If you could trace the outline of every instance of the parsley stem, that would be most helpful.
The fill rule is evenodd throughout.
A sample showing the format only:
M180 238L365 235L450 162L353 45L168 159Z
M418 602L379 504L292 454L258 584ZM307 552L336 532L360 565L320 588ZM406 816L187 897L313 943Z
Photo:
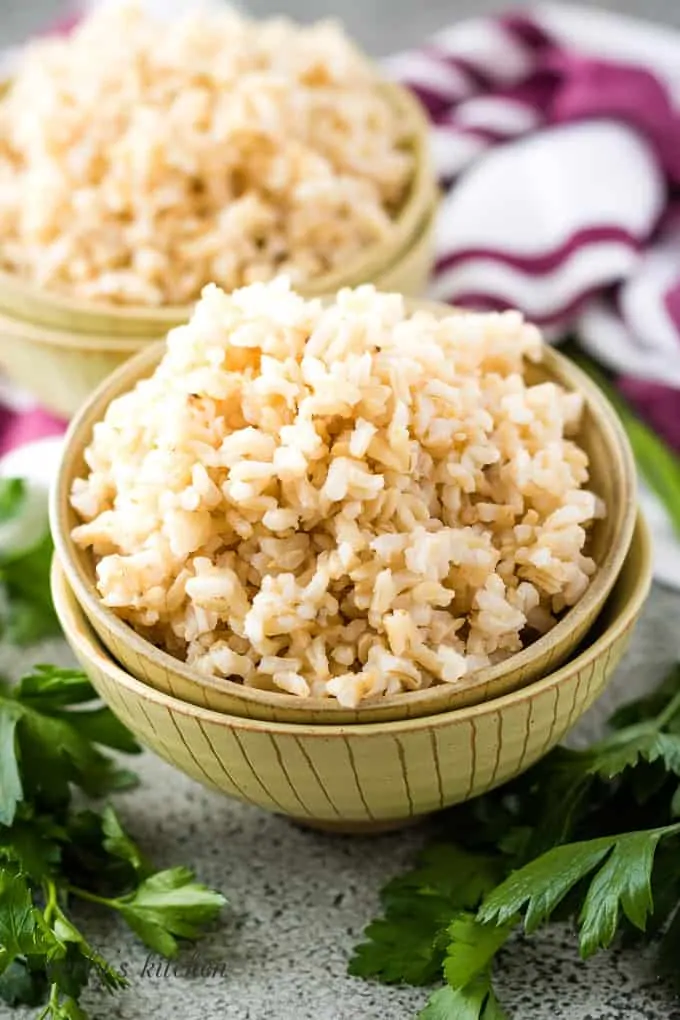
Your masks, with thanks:
M646 830L650 833L660 833L661 837L663 838L680 834L680 823L672 823L672 824L654 829Z
M680 711L680 691L678 691L661 712L655 717L628 726L609 734L591 746L590 754L595 755L600 751L626 744L630 741L632 737L661 732Z
M68 892L81 899L111 908L116 909L119 901L101 896L75 886L69 885Z
M656 718L656 725L659 729L663 729L680 709L680 691L678 691L665 708Z
M59 989L57 983L52 983L51 986L49 999L47 1004L39 1015L37 1020L45 1020L50 1014L56 1017L59 1009Z
M46 923L50 926L54 915L58 911L57 892L57 888L55 882L49 878L44 881L43 886L46 901L46 905L43 914Z

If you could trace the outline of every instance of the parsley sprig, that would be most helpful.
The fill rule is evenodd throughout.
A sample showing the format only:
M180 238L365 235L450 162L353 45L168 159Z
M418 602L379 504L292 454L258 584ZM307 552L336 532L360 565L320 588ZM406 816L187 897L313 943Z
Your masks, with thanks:
M169 958L177 954L181 940L195 940L217 916L226 899L220 894L197 882L188 867L176 867L157 872L124 829L111 804L98 811L76 807L74 789L96 799L136 784L135 774L120 767L105 749L135 754L139 749L131 736L107 708L102 706L83 672L40 665L14 686L0 682L0 998L12 1005L43 1005L39 1020L88 1020L78 1000L92 976L110 993L125 986L126 980L92 945L69 912L74 901L80 898L117 913L149 949Z
M450 813L437 840L425 849L413 870L392 880L382 891L383 916L370 924L350 963L350 973L388 983L430 984L443 977L445 984L431 995L418 1020L503 1020L507 1017L493 986L494 961L518 929L529 935L550 921L572 920L583 959L610 946L616 937L658 939L658 964L677 978L677 962L680 946L680 665L653 695L627 706L614 716L608 736L583 752L559 748L517 781Z
M46 491L18 478L0 478L0 635L15 644L25 645L59 633L59 626L50 595L49 576L53 551L53 543L49 532Z

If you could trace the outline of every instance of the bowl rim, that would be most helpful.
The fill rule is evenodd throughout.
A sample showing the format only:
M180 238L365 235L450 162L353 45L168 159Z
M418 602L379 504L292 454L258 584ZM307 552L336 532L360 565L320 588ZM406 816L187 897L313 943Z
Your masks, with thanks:
M161 341L150 346L123 364L101 383L71 422L65 437L61 461L49 501L50 524L56 551L77 599L89 617L96 619L120 642L137 655L199 687L231 694L244 704L263 705L279 711L307 709L327 718L330 726L333 715L349 711L331 698L315 698L301 699L295 695L249 687L229 679L204 676L148 641L103 604L85 566L86 552L77 548L70 534L70 487L73 475L71 464L89 442L93 425L101 419L110 402L152 371L166 347ZM469 686L480 690L482 699L489 685L502 677L510 668L521 671L553 645L565 639L589 608L604 600L618 576L629 548L636 522L636 474L632 451L618 415L598 387L579 367L548 345L544 345L542 364L571 388L583 393L601 432L606 435L609 447L618 451L621 464L620 488L626 497L608 511L618 514L617 540L611 543L584 595L546 634L502 662L470 674L474 679ZM407 717L414 706L428 705L428 715L450 696L452 688L444 683L419 691L404 692L380 699L380 709L394 708ZM437 303L405 299L407 309L426 308L452 312L451 307ZM353 711L358 718L376 707L376 701L359 703ZM446 711L448 706L443 704L439 710Z
M145 336L130 336L99 333L93 334L78 334L40 323L12 317L0 306L0 343L5 343L7 339L23 341L85 354L101 352L114 352L135 354L140 350L140 346L158 342L157 338Z
M158 335L102 332L81 333L36 321L14 317L4 308L0 299L0 337L24 340L33 343L86 354L97 352L134 353L165 340L161 332L181 324L180 320L162 324ZM415 232L408 240L380 270L377 283L378 289L380 275L391 272L410 254L414 247L427 239L433 232L438 204L437 196L434 191ZM302 296L310 299L326 297L321 294L308 294L300 288ZM186 322L192 313L193 306L186 306L183 310ZM0 286L5 274L0 268Z
M608 627L586 648L555 671L524 687L486 702L431 715L380 722L326 725L322 723L285 723L232 715L182 701L136 679L114 660L96 635L69 583L63 566L56 555L53 559L51 575L52 594L59 619L68 641L78 646L89 661L95 661L110 679L136 697L153 702L165 708L171 717L174 712L224 727L246 729L260 732L324 738L350 736L376 737L400 733L430 730L492 714L500 716L503 710L534 698L543 692L558 688L563 681L591 665L602 656L636 619L648 595L652 579L652 554L650 530L643 515L638 510L631 549L635 549L641 560L627 598Z
M298 286L305 297L315 297L346 286L356 286L360 280L375 276L387 258L388 266L411 244L436 200L437 188L429 136L430 125L423 105L414 92L397 81L384 77L378 69L376 89L386 95L409 126L408 145L413 152L415 165L406 196L392 220L394 231L364 248L343 269L336 269ZM189 317L195 302L184 305L167 305L155 306L116 304L72 297L24 279L11 271L0 268L0 313L30 324L59 328L56 323L71 325L64 331L73 332L77 319L87 320L87 333L105 336L120 335L142 339L157 338ZM16 309L29 307L40 312L35 316L20 314ZM0 81L0 91L4 91L11 82L11 77Z

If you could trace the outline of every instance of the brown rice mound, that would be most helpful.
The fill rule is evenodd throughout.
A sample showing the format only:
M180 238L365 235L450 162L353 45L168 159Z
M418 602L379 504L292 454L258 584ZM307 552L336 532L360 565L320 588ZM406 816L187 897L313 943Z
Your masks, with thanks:
M247 685L307 696L332 696L348 707L370 698L460 681L467 673L510 656L582 596L596 565L584 552L589 525L605 508L587 488L588 457L573 440L582 410L582 397L551 382L527 385L523 359L541 360L541 335L517 313L409 313L400 295L379 293L371 286L341 291L330 305L301 298L282 278L226 294L214 285L206 287L190 322L168 334L166 352L153 375L111 403L85 454L90 474L74 483L71 502L85 522L73 531L78 545L92 547L97 561L97 585L104 603L143 635L204 674L240 680Z
M228 9L194 12L175 21L158 20L131 3L96 10L67 38L48 38L32 44L21 57L12 84L0 104L0 266L36 284L80 298L121 304L178 305L193 302L209 280L229 289L284 273L299 284L345 266L370 246L389 236L413 175L410 129L381 88L377 72L334 22L302 27L283 19L253 22Z

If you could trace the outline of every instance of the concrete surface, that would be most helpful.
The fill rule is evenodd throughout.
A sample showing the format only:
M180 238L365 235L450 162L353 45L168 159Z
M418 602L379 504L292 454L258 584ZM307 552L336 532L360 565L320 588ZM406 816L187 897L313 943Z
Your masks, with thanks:
M367 838L325 836L298 828L285 820L210 793L148 754L133 764L144 780L138 790L118 797L118 807L124 822L158 866L189 863L204 881L221 889L231 902L218 929L200 946L197 959L211 971L207 978L199 975L191 952L179 960L177 976L163 974L165 965L148 955L122 923L98 921L93 914L80 911L77 916L105 956L126 969L132 985L113 999L97 988L88 992L86 1004L98 1020L408 1020L416 1015L428 996L424 989L388 988L346 976L348 955L377 908L377 892L387 878L405 868L428 833L428 825L387 836ZM636 953L613 951L581 964L570 932L558 927L527 941L516 942L502 957L497 986L511 1020L680 1020L680 1003L655 979L651 959ZM593 738L611 707L654 685L680 656L680 594L654 588L628 654L605 696L583 721L572 738L578 743ZM16 675L32 662L70 661L68 650L57 641L27 653L0 647L0 674ZM0 1008L1 1020L27 1020L33 1013Z

